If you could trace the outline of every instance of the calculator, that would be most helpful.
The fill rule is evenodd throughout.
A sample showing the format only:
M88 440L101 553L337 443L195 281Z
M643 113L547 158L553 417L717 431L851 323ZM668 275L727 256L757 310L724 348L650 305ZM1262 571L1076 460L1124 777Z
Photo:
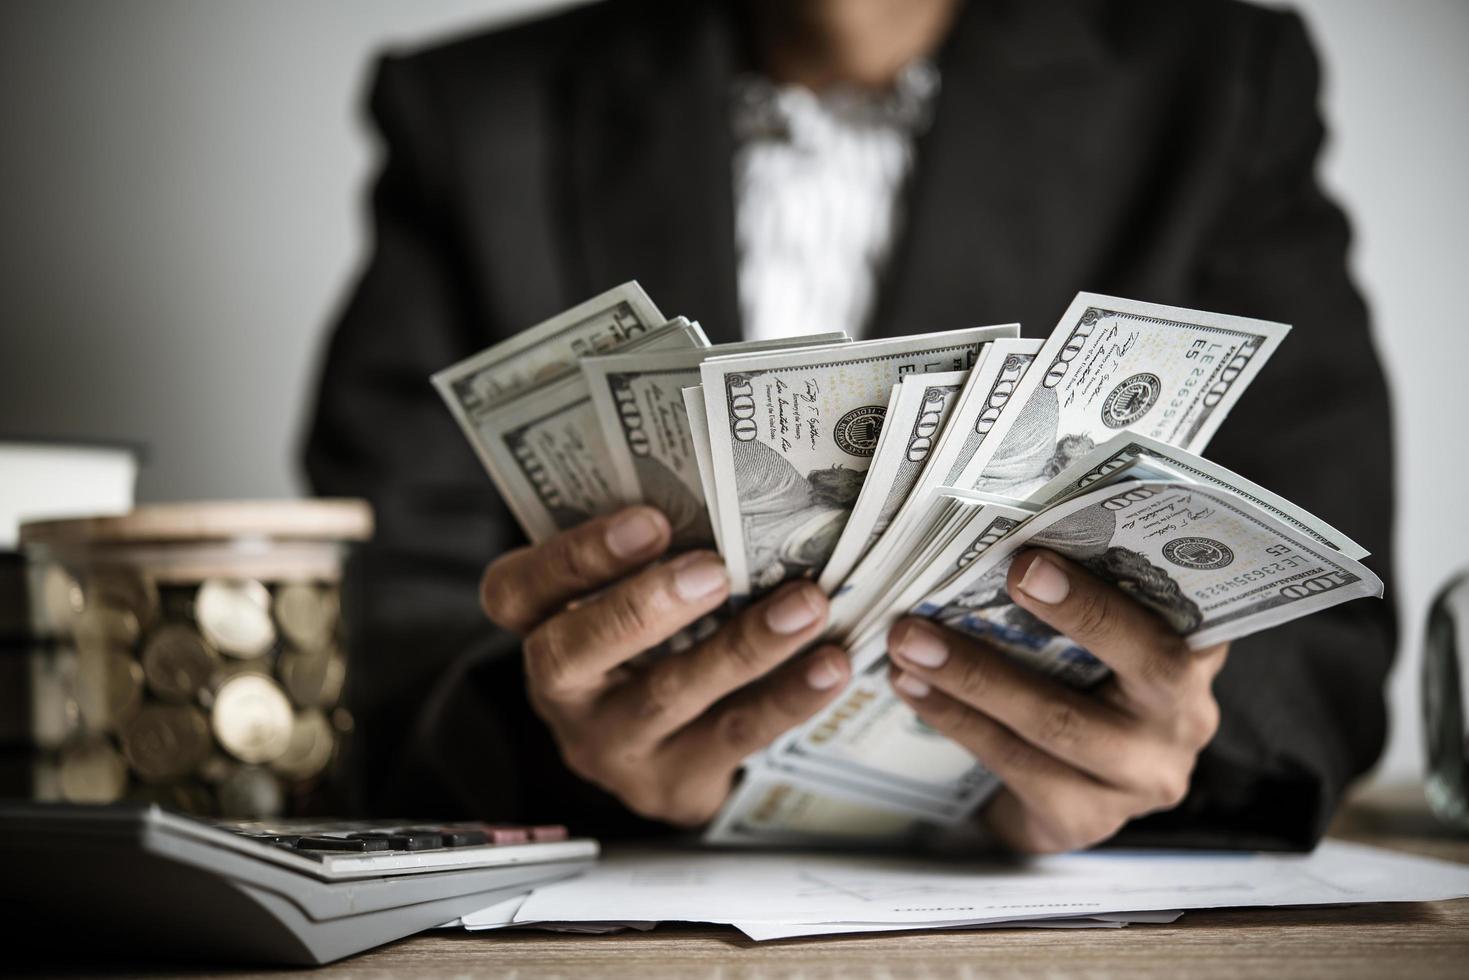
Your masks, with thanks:
M180 815L151 804L88 805L0 803L0 868L4 868L3 909L7 930L22 922L29 934L54 933L57 942L90 949L102 943L152 957L183 957L226 962L319 965L455 920L460 916L590 868L599 854L596 841L568 836L564 827L423 821L218 821Z

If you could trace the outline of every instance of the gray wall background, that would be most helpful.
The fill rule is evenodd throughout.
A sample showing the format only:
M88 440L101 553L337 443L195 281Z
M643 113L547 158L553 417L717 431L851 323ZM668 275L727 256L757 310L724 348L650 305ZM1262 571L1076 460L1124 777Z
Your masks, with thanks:
M0 434L123 439L146 444L141 500L290 496L302 491L296 455L323 334L365 252L363 197L375 161L375 143L361 120L362 89L374 51L561 5L557 0L424 0L413 4L336 0L9 0L0 9ZM1396 778L1422 768L1415 695L1421 620L1432 592L1456 568L1469 565L1469 515L1466 511L1469 330L1464 312L1469 253L1469 4L1459 0L1299 0L1328 64L1325 106L1333 134L1324 179L1353 214L1358 238L1351 261L1374 310L1378 342L1397 396L1401 545L1396 561L1405 614L1404 649L1393 684L1394 730L1383 771Z

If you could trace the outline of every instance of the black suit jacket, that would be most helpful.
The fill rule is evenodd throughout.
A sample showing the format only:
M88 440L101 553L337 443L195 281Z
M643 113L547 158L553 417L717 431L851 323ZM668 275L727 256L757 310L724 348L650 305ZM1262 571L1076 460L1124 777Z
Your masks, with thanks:
M366 496L378 510L378 538L353 561L354 701L367 809L578 821L604 833L633 825L606 796L570 778L524 699L516 643L486 626L476 604L476 581L486 561L523 539L427 380L430 373L624 279L639 279L664 310L699 318L715 343L737 339L729 103L732 78L749 63L739 7L715 2L614 0L548 19L382 60L371 105L386 142L386 160L373 197L375 247L330 342L305 460L317 492ZM1226 0L974 0L937 56L943 82L932 125L919 144L905 227L879 294L876 336L1020 320L1029 336L1044 336L1078 289L1290 322L1296 328L1212 442L1211 457L1312 510L1372 549L1381 573L1391 549L1391 458L1387 396L1360 298L1345 272L1348 226L1314 179L1323 132L1316 107L1318 64L1299 18ZM1320 835L1347 781L1374 762L1384 738L1383 684L1395 642L1392 602L1360 600L1238 643L1216 686L1224 717L1181 808L1134 824L1130 837L1219 844L1306 846Z

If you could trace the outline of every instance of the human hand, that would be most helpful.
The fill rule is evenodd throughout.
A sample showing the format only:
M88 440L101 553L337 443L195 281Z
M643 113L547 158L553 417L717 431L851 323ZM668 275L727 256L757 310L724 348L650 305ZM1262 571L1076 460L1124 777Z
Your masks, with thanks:
M481 586L482 606L492 622L524 636L523 651L531 704L550 728L570 769L609 791L639 814L685 826L701 825L717 812L743 759L830 702L850 676L847 655L837 647L824 646L791 663L786 662L820 633L827 615L827 600L812 581L791 582L741 611L694 648L643 667L630 661L721 606L728 595L728 578L718 555L705 551L689 552L657 566L647 564L667 550L671 534L667 519L654 508L638 506L590 521L540 544L504 554L487 568Z
M983 811L984 823L1003 844L1024 852L1056 852L1086 847L1111 837L1131 818L1177 806L1185 796L1197 755L1217 731L1220 711L1210 688L1227 657L1228 643L1194 651L1154 613L1071 562L1050 552L1030 551L1015 559L1006 582L1013 601L1098 657L1114 674L1094 691L1079 691L1020 665L980 643L923 619L903 619L889 633L892 686L924 722L967 749L1005 784Z

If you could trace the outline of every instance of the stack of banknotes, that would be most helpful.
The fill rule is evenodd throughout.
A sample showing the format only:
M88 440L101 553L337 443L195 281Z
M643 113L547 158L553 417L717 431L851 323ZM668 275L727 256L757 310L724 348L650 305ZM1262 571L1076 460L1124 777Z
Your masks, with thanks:
M1381 581L1360 563L1366 551L1314 515L1200 456L1209 439L1289 332L1283 324L1081 293L1046 340L1021 339L1017 323L856 342L839 333L712 347L695 321L665 318L637 284L629 282L439 373L432 379L532 541L633 502L653 504L671 519L675 550L717 547L731 576L731 611L795 576L815 578L832 599L827 637L851 651L855 679L829 707L747 762L745 777L707 834L712 842L749 845L878 840L898 844L962 823L996 791L998 782L970 753L922 725L888 686L885 641L890 626L904 615L925 616L996 647L1038 671L1083 688L1106 678L1104 664L1009 601L1004 582L1011 558L1025 547L1045 547L1070 558L1154 609L1196 648L1238 638L1354 598L1382 595Z

